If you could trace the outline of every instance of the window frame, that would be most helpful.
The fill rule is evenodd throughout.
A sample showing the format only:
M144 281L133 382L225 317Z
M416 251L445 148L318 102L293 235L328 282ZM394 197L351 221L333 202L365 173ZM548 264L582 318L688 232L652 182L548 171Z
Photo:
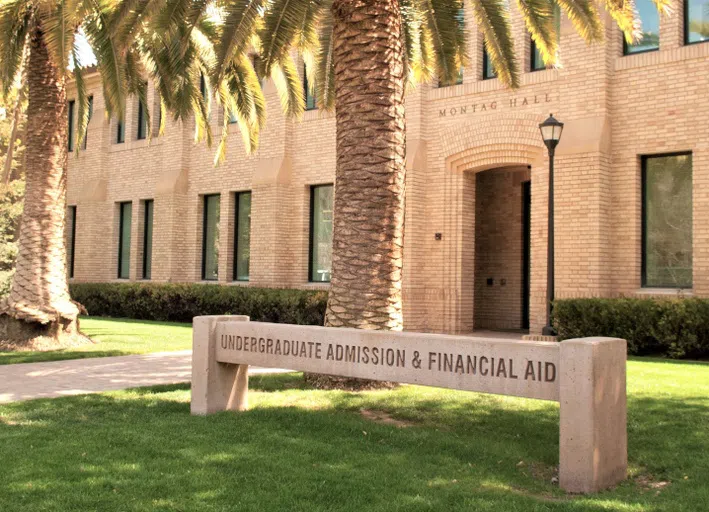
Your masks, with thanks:
M683 0L683 44L686 46L701 44L705 43L709 43L709 39L701 41L689 41L689 27L690 23L689 16L689 0Z
M123 202L119 202L119 229L118 252L118 260L117 279L126 280L130 279L130 255L128 258L128 276L124 278L121 274L123 259L122 255L123 251L124 214L123 209L128 205L131 209L131 232L132 230L132 201L125 201Z
M620 32L623 45L623 56L628 56L641 54L653 52L660 50L660 45L661 41L658 39L658 43L657 47L648 49L633 51L629 51L631 47L627 42L625 36L622 31ZM660 15L658 11L658 38L660 37L659 31ZM639 17L639 10L637 10L637 4L636 9Z
M318 109L317 104L317 100L315 90L311 96L309 89L309 85L307 76L307 72L305 62L303 65L303 83L304 93L305 111L310 111ZM312 102L313 106L311 107L308 106L308 98L312 96Z
M70 238L69 248L70 254L68 265L69 278L71 279L74 278L75 260L76 236L76 229L77 209L77 205L70 205L69 207L71 223Z
M92 119L93 113L93 106L94 96L90 94L87 101L88 103L87 107L88 109L88 116L86 129L84 134L83 145L82 149L85 150L87 149L88 131L88 125Z
M314 232L315 210L315 193L316 189L327 187L333 187L333 210L334 208L334 183L322 183L324 184L311 185L310 188L309 224L309 237L308 260L308 282L316 284L328 284L331 282L331 278L326 281L317 281L312 279L313 275L313 264L314 242Z
M145 140L147 137L147 119L145 115L145 109L142 101L138 100L138 104L137 119L138 123L136 136L137 140Z
M74 123L75 100L69 100L67 104L68 129L67 146L67 152L74 152L74 136L75 132Z
M536 48L536 44L533 38L530 35L530 61L529 72L533 72L542 71L548 69L547 66L545 66L538 68L535 67Z
M154 199L144 199L143 232L143 251L142 280L152 280L152 245L153 237L154 215ZM148 251L147 251L149 237L150 241L150 272L146 272L148 261ZM148 226L149 208L150 210L150 237L148 235Z
M117 130L116 135L116 144L121 144L125 143L125 123L119 119L118 118L116 125Z
M215 197L219 198L220 203L219 205L221 209L221 193L214 193L210 194L204 194L202 197L203 218L202 229L202 247L201 270L201 281L219 281L218 270L216 278L207 278L206 273L206 261L207 239L206 235L207 231L208 215L208 209L207 207L209 199ZM217 264L218 266L218 259Z
M692 157L692 151L679 151L675 152L641 155L640 159L641 167L641 288L651 289L692 290L694 286L694 274L692 277L692 285L688 287L649 285L647 283L647 256L646 252L647 232L647 163L648 159L678 156L688 156ZM694 270L694 263L692 260L692 274ZM692 191L694 191L694 182L692 181ZM692 222L694 222L694 216L692 213ZM692 180L694 179L692 168ZM695 259L693 254L692 259Z
M240 203L241 197L247 194L253 198L251 190L236 192L235 193L234 231L233 264L232 275L232 281L239 282L250 282L250 254L249 257L249 273L246 279L238 277L237 268L237 257L239 246L239 221ZM251 238L249 232L249 249L250 247L250 242ZM251 213L251 205L250 207L249 217ZM250 226L250 219L249 224Z
M491 64L487 50L483 41L483 53L482 58L483 56L482 67L482 80L489 80L497 78L496 72ZM489 64L493 71L493 75L488 75L488 66Z

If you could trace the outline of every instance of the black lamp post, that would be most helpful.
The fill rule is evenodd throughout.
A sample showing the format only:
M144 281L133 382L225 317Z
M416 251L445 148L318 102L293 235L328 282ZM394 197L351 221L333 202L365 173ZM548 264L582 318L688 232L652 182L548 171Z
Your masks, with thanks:
M546 308L546 324L541 333L546 336L553 336L556 334L551 323L551 305L554 298L554 185L553 177L555 149L559 142L564 124L555 119L551 113L549 118L539 125L542 137L544 142L547 147L549 156L549 181L548 204L548 238L547 261L547 285Z

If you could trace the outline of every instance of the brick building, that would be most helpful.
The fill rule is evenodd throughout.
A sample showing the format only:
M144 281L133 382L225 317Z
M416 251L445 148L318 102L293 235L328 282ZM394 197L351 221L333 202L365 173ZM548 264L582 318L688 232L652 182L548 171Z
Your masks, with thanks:
M481 36L470 37L471 65L463 70L461 83L450 86L421 85L407 93L407 191L404 284L405 327L410 330L466 333L475 329L528 330L538 334L545 322L548 157L537 126L551 113L566 124L555 159L556 265L556 297L686 295L709 296L709 53L708 34L695 27L709 24L708 0L676 1L674 15L659 18L648 0L637 1L646 35L637 46L627 46L617 28L606 18L606 44L586 46L564 15L560 22L560 68L543 69L521 18L514 16L513 30L523 85L515 91L504 88L487 65ZM335 168L335 117L312 108L299 122L284 119L273 83L263 84L268 103L268 121L255 154L246 156L235 124L226 163L213 167L213 149L193 142L194 125L170 123L164 136L146 141L144 116L135 98L128 106L124 125L105 120L100 82L95 74L87 79L94 101L86 148L69 163L68 190L71 281L77 282L115 281L200 282L234 286L328 288L333 187ZM222 113L213 107L214 132L219 133Z

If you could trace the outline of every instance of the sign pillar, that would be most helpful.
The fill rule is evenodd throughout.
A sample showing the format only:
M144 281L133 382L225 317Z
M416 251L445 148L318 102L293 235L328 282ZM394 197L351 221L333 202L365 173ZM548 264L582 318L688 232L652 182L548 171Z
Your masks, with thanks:
M627 470L626 385L626 341L612 338L584 338L560 342L560 447L559 486L570 492L585 493L598 491L609 487L625 479Z
M249 321L249 316L201 316L193 318L193 343L191 401L191 413L195 415L206 415L225 410L244 411L248 406L247 398L248 388L248 365L223 363L217 362L216 326L221 321Z

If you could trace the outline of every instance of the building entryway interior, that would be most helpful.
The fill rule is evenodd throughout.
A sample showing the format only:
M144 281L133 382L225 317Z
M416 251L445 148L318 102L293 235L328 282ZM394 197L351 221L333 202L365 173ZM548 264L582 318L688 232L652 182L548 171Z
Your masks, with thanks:
M475 330L509 331L521 333L529 330L530 209L531 205L529 166L523 165L496 168L479 172L475 176L475 262L473 311Z

